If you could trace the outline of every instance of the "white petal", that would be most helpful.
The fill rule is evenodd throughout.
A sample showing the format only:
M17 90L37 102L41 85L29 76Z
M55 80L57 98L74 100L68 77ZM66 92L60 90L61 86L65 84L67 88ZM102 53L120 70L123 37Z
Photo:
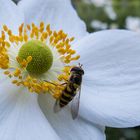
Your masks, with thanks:
M103 31L92 34L80 41L75 44L75 48L80 48L76 51L81 54L81 58L80 63L82 63L84 68L85 72L83 83L80 111L81 116L93 122L100 124L109 126L122 127L126 127L140 125L140 35L136 33L130 31L118 30L109 30L107 31Z
M75 120L72 119L69 108L64 108L66 109L62 110L58 113L57 114L53 112L53 107L54 103L52 98L48 95L39 95L39 102L43 111L46 116L46 117L58 135L61 139L62 140L92 140L90 139L99 140L104 140L105 138L104 131L104 127L98 126L99 125L94 125L87 121L83 119L79 118L78 118Z
M0 69L0 83L5 82L5 81L7 78L3 73L4 71Z
M34 22L37 24L38 24L42 21L43 21L48 24L50 23L52 28L58 30L62 29L71 36L73 36L77 38L77 39L87 34L85 25L78 16L74 9L73 8L70 2L70 0L31 0L22 0L22 1L18 3L19 7L24 11L25 17L25 21L26 23L30 23Z
M12 85L13 84L8 84L8 82L6 82L0 85L0 133L0 139L3 140L45 140L47 139L56 140L60 139L58 137L44 116L38 105L37 99L37 95L28 93L27 91Z
M24 21L23 14L17 6L10 0L0 0L0 29L1 29L3 24L5 24L11 29L13 30L11 31L15 31L17 30L18 32L18 26Z

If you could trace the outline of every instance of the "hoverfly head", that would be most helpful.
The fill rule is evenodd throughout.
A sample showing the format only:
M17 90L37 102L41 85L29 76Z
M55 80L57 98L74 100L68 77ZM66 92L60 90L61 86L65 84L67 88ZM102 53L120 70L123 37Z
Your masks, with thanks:
M72 68L70 72L77 73L81 75L84 75L84 70L82 69L82 65L80 63L79 66L76 66Z

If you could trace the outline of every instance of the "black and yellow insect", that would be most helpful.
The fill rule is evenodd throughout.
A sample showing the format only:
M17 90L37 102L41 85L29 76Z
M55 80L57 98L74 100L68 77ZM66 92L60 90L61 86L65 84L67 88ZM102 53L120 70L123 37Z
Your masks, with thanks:
M70 101L72 101L71 110L72 116L74 120L77 117L79 108L79 102L81 89L82 77L84 73L84 70L82 69L82 65L78 64L80 65L78 66L73 67L70 71L70 77L63 91L62 92L61 96L60 96L59 100L57 100L54 106L54 112L57 112L67 105L68 105Z

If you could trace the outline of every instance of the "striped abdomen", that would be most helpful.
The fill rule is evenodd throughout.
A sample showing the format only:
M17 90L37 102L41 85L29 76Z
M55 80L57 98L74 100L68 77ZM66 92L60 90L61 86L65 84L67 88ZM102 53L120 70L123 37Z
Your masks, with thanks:
M62 93L59 103L59 104L61 108L65 106L73 99L76 94L77 89L81 84L81 80L82 80L80 75L74 74L76 75L72 75L70 78L69 82L66 86L63 92Z
M76 94L76 89L77 89L75 84L75 88L73 83L69 83L64 90L60 99L60 103L59 101L60 107L64 107L66 105L73 99ZM72 87L74 88L71 88Z

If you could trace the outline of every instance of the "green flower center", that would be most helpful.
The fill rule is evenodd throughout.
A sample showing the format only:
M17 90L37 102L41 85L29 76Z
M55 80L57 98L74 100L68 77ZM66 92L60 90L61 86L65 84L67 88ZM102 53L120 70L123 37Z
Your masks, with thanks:
M27 59L28 56L31 56L32 57L32 61L28 63L27 67L26 68L27 70L30 74L39 75L44 73L50 69L52 65L53 61L53 55L51 51L47 45L40 41L34 40L30 40L32 41L29 41L22 45L22 46L19 51L18 56L19 58L23 60L23 59Z

